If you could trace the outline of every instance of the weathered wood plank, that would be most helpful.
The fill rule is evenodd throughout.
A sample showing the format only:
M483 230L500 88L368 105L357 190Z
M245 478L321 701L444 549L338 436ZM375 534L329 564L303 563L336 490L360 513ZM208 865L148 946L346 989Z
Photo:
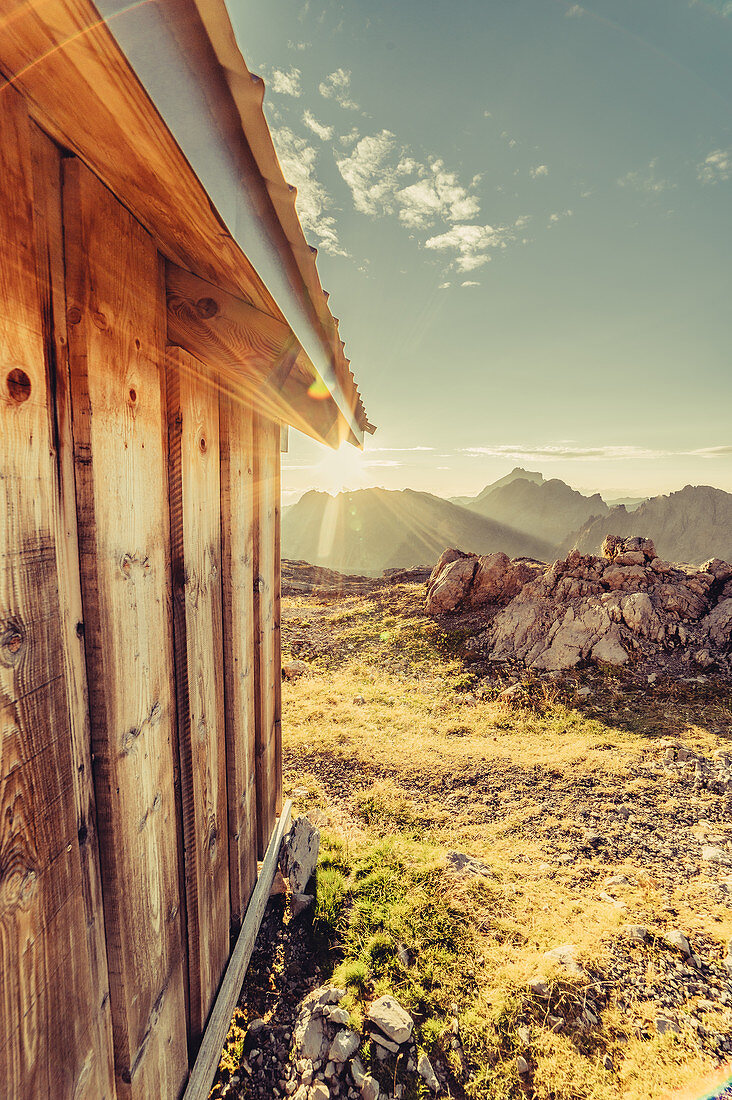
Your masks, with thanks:
M169 348L166 366L168 411L169 479L177 704L185 858L189 999L189 1045L196 1050L229 956L229 874L221 584L221 534L218 389L208 369L181 349Z
M166 266L168 341L185 349L215 370L221 382L244 401L271 418L282 420L319 441L335 446L348 436L348 429L335 404L286 325L244 301L168 262Z
M278 710L280 678L278 574L279 568L279 505L280 429L278 423L258 415L255 419L254 444L255 480L255 627L256 745L257 834L259 855L263 854L274 824L279 798L279 774L280 718Z
M64 663L64 645L56 547L60 505L54 458L52 391L49 385L47 296L39 294L33 203L31 133L24 104L12 89L4 89L0 119L0 477L0 1096L37 1097L112 1098L107 1060L99 1046L100 991L90 967L75 801L74 763Z
M213 281L228 280L232 289L243 289L261 309L278 309L238 246L225 231L205 191L95 7L86 0L45 0L43 5L17 4L6 15L0 47L0 65L29 100L34 117L47 132L83 159L124 202L142 224L156 234L162 251L190 268L202 263ZM175 191L176 202L169 201Z
M55 393L55 407L51 427L57 446L58 505L55 514L58 579L64 647L64 660L69 707L74 790L90 973L96 1008L98 1084L104 1095L115 1096L111 1017L92 765L89 702L86 677L83 618L78 556L78 540L70 394L68 373L60 150L32 123L31 142L34 170L34 203L39 283L47 359Z
M118 1096L134 1098L177 1097L187 1074L182 931L175 790L176 729L168 543L167 463L164 444L165 404L162 381L165 354L163 287L157 252L147 233L79 161L64 162L64 213L70 365L81 575L101 862Z
M292 804L289 799L285 804L269 840L259 875L233 953L207 1026L205 1034L184 1095L184 1100L206 1100L213 1082L223 1046L261 924L278 862L281 843L290 822Z
M253 415L250 409L222 391L220 399L222 575L224 628L224 655L229 843L229 867L232 922L240 924L256 880L257 862L255 733L254 538L254 460Z

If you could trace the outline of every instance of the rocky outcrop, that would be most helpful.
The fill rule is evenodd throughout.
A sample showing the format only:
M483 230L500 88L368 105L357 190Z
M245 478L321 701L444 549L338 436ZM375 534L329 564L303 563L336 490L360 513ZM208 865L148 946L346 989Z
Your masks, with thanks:
M652 539L607 535L600 556L584 555L576 550L548 567L520 559L513 562L501 553L479 558L453 549L443 553L428 583L427 610L434 615L482 609L488 622L481 646L493 659L517 659L538 670L560 671L590 661L622 665L635 658L684 649L699 668L729 668L732 648L732 565L716 557L698 569L674 565L659 558Z
M427 610L429 614L443 614L459 608L480 607L488 604L503 605L513 598L521 589L543 567L538 563L532 563L524 559L511 560L505 553L499 552L484 556L469 554L453 549L447 549L441 556L428 581Z

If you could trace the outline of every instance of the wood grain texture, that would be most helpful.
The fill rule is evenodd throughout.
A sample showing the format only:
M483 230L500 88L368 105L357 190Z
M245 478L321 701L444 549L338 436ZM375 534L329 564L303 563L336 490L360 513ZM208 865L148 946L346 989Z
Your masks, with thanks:
M166 268L168 341L185 349L215 371L220 382L259 412L289 424L306 434L331 446L338 446L348 435L348 428L337 407L292 335L288 326L233 295L168 262Z
M176 727L168 541L169 535L163 370L165 353L163 287L157 252L149 236L89 171L75 159L64 162L64 219L67 280L67 311L82 590L106 932L118 1097L177 1097L187 1073L181 895L177 858L178 843L175 792Z
M221 534L219 432L219 395L213 377L202 364L180 349L170 348L166 365L168 410L169 476L177 707L185 858L189 999L189 1045L196 1050L229 956L229 873L223 668L224 660L221 593Z
M256 880L257 866L255 731L254 514L254 448L252 411L222 391L220 398L221 510L225 690L230 892L232 922L240 924Z
M260 859L264 852L275 821L280 792L280 722L279 705L281 673L279 643L280 632L279 613L279 550L280 432L279 423L257 415L254 428L255 572L254 592L255 640L256 749L257 836Z
M25 106L12 89L4 90L0 118L0 494L0 1096L37 1097L111 1098L107 1058L99 1048L99 989L91 972L75 801L74 766L56 549L59 504L49 366L49 311L39 292L33 205L31 137Z
M290 822L292 803L287 800L269 838L262 865L233 953L208 1023L205 1034L184 1095L184 1100L206 1100L210 1092L226 1037L262 920L278 863L281 843Z
M60 151L35 125L31 123L31 145L34 173L34 215L36 230L38 280L48 367L54 399L50 429L56 443L58 507L54 508L59 592L70 725L76 819L81 867L87 943L96 1010L98 1085L103 1095L115 1096L111 1017L91 751L91 737L78 550L73 444L68 367Z

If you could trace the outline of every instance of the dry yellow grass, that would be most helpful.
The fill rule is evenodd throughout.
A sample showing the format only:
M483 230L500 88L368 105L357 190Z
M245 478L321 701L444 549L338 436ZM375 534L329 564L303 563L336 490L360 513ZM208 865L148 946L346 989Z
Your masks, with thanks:
M631 805L652 798L660 815L673 813L679 794L671 780L659 781L645 766L660 755L659 739L672 731L688 745L707 754L726 742L716 728L732 722L728 696L717 690L707 699L669 689L653 698L629 695L612 679L594 684L591 699L577 695L580 679L563 684L533 683L528 706L515 706L494 698L501 682L483 699L470 698L471 678L456 647L420 615L413 592L403 591L391 601L351 600L336 606L303 599L289 603L290 626L284 636L328 638L327 654L314 660L311 673L282 686L287 788L351 854L363 851L381 840L409 845L443 877L452 905L469 923L475 947L474 973L454 990L460 1000L461 1028L487 1060L464 1095L510 1098L525 1095L516 1068L515 1022L530 979L540 973L554 982L567 977L546 964L545 950L571 942L590 973L602 973L609 947L624 924L639 923L658 933L677 926L722 946L732 937L732 911L720 898L717 869L701 870L690 879L666 877L631 856L612 862L566 838L567 821L592 812L607 788ZM532 1095L543 1100L659 1100L694 1085L714 1070L715 1059L699 1050L688 1033L659 1035L641 1038L611 996L592 1043L539 1027L532 1029ZM446 859L451 849L477 857L491 869L487 879L467 881L446 874ZM625 873L630 881L603 896L603 878ZM717 821L707 831L720 836L731 826ZM719 1027L732 1031L732 1019L725 1008ZM602 1062L608 1053L614 1062L611 1071Z

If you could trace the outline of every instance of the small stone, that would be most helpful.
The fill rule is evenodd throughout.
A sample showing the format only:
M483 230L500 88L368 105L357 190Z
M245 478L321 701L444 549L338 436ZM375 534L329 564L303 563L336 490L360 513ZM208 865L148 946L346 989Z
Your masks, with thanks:
M302 893L293 893L291 897L291 910L293 918L298 916L309 908L312 904L314 900L314 895Z
M338 1006L327 1006L324 1010L323 1015L329 1019L329 1021L337 1026L347 1026L350 1018L347 1010Z
M657 1017L655 1021L656 1032L661 1035L671 1032L678 1034L680 1033L681 1029L677 1022L671 1019L664 1017Z
M356 705L361 706L365 705L365 698L361 695L356 695L353 699L353 704Z
M648 931L643 925L626 925L623 930L628 937L634 942L641 943L646 943L650 937Z
M556 963L560 966L568 973L577 976L581 976L585 974L584 970L577 961L577 949L575 945L567 944L549 950L545 952L543 957L550 962Z
M298 659L282 665L282 673L283 677L291 681L311 671L311 667L308 663Z
M691 951L688 939L680 930L675 929L666 933L665 937L668 942L682 952L687 959L691 955Z
M394 998L388 995L384 995L371 1004L368 1014L368 1022L377 1029L393 1043L399 1045L406 1042L411 1038L414 1028L414 1023L411 1017L399 1004Z
M330 1060L337 1063L342 1063L348 1060L358 1049L360 1041L360 1036L355 1032L348 1030L342 1030L336 1035L331 1044L328 1055Z
M530 1070L528 1061L520 1054L516 1059L516 1065L517 1071L520 1076L525 1076L529 1074Z
M531 1037L529 1028L525 1026L522 1026L517 1029L516 1035L522 1047L527 1048L530 1046Z
M350 1063L350 1072L355 1085L359 1088L361 1088L366 1078L366 1072L360 1057L354 1057Z
M547 1018L547 1022L551 1031L557 1033L563 1029L565 1021L561 1016L552 1015L550 1014Z
M550 989L546 982L538 978L533 978L528 983L528 989L533 995L542 999L549 999L550 995Z
M732 864L732 858L722 849L713 845L707 844L702 846L701 856L703 860L727 865Z
M454 851L449 851L447 855L447 869L455 874L478 877L491 877L493 873L490 867L483 862L467 854Z
M323 1083L316 1083L310 1090L308 1100L330 1100L330 1089Z
M417 1071L424 1081L429 1089L436 1095L439 1091L439 1083L431 1063L427 1055L423 1053L420 1057L417 1066Z
M269 896L272 897L286 894L287 890L286 882L280 870L278 870L275 875L271 886Z
M603 1057L602 1061L603 1067L606 1071L610 1072L614 1069L614 1065L612 1057L606 1053Z
M380 1090L378 1082L374 1077L367 1075L361 1087L361 1094L362 1100L379 1100Z

